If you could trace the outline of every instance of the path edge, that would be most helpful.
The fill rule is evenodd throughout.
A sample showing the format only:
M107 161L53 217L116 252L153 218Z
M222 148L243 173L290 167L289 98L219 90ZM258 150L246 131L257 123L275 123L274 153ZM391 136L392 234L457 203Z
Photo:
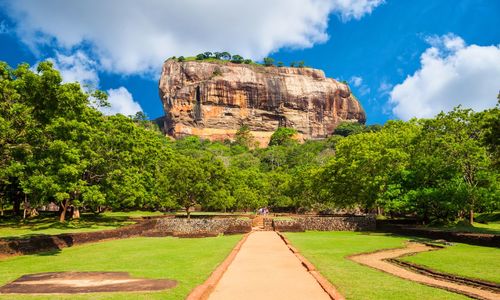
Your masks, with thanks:
M396 275L385 270L379 269L375 267L357 261L353 258L357 256L372 254L389 250L402 249L407 247L407 244L411 242L423 244L437 249L426 250L428 251L434 251L445 248L445 247L438 245L427 243L418 242L412 241L406 241L404 247L389 248L381 249L373 251L354 254L346 256L346 258L359 265L373 269L404 280L430 287L439 289L468 297L472 299L482 300L486 300L488 298L484 298L479 295L472 293L467 292L457 289L434 284L417 281L404 278ZM423 252L411 252L404 255L395 258L385 259L382 260L386 262L400 267L415 273L423 275L420 273L403 266L393 261L402 262L397 259L399 258L414 255ZM428 275L424 275L434 279L448 282L456 284L461 284L467 286L485 290L492 292L492 290L456 282L442 278L438 278Z
M336 288L333 284L324 277L321 273L317 271L314 265L302 255L300 253L281 232L277 231L276 232L280 237L289 249L297 258L306 269L309 272L331 299L336 300L345 300L345 298Z
M246 241L251 232L245 234L242 238L236 245L222 263L217 266L217 267L204 282L193 289L188 295L185 299L188 300L206 300L210 295L226 271L229 266L235 258L239 252L242 246Z

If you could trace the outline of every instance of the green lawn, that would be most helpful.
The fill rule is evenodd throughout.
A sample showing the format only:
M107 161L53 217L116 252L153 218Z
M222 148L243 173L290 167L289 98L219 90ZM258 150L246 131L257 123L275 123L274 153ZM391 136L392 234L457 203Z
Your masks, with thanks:
M444 230L454 232L464 232L477 233L496 234L500 234L500 222L488 222L487 224L475 222L473 226L469 225L466 225L462 223L445 226L439 227L429 227L427 228Z
M134 238L89 244L64 249L58 252L15 257L0 261L0 286L25 274L45 272L70 271L123 271L128 272L133 276L147 278L165 278L178 280L178 284L176 288L162 292L141 293L101 293L74 295L22 296L3 295L0 299L184 299L193 288L203 282L215 268L225 258L240 239L242 235L233 235L210 238L182 239L169 237L161 238Z
M133 218L147 217L154 216L159 216L167 214L159 211L142 211L136 210L138 211L128 211L126 212L122 211L110 212L106 212L102 213L103 216L110 217L114 217Z
M475 278L500 283L500 249L491 247L485 247L462 244L456 244L453 246L449 246L441 250L421 253L403 258L402 260L418 264L439 271L471 278Z
M110 229L114 229L118 227L135 223L135 222L124 216L120 217L114 217L103 215L96 216L92 215L83 215L80 219L70 220L64 223L60 223L57 218L52 216L48 217L38 217L24 220L12 219L6 219L0 220L0 237L27 237L37 235L51 235L63 233L86 232Z
M153 216L172 215L185 215L185 212L170 213L143 211L130 211L126 212L120 211L114 212L107 212L97 215L90 213L81 214L81 218L73 220L69 220L64 223L59 222L57 216L52 216L44 215L24 220L17 218L0 218L0 238L5 237L13 237L18 238L39 235L51 235L65 233L86 232L113 229L118 227L135 223L131 218L136 218ZM231 213L209 212L193 212L192 215L247 215L251 216L253 212L245 213Z
M383 300L416 299L468 299L467 297L457 294L411 282L356 263L347 259L346 256L358 253L374 251L381 249L402 247L408 238L390 236L385 234L350 232L307 232L303 233L286 233L286 235L296 248L315 265L322 274L331 281L347 299L359 299L366 300L379 299Z

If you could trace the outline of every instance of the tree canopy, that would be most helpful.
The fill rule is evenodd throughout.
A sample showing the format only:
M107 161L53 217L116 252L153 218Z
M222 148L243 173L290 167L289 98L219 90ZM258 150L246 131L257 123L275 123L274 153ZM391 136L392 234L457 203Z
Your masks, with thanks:
M0 62L0 215L7 207L12 214L29 216L36 208L51 202L60 206L59 220L78 216L78 209L98 213L106 209L134 209L169 210L184 209L187 213L196 206L215 211L247 211L266 206L275 211L296 211L352 208L393 216L412 216L424 222L449 222L462 218L473 222L474 212L487 212L500 209L499 106L480 112L459 108L431 119L414 119L407 122L391 120L384 125L365 126L357 123L341 123L329 138L301 143L295 139L297 130L280 126L273 134L268 147L258 148L249 126L243 124L238 130L234 141L210 142L193 136L174 141L166 138L144 114L105 116L96 108L107 105L105 92L84 90L78 83L65 83L50 62L41 62L35 71L24 63L15 69ZM235 59L226 52L202 54L228 59Z

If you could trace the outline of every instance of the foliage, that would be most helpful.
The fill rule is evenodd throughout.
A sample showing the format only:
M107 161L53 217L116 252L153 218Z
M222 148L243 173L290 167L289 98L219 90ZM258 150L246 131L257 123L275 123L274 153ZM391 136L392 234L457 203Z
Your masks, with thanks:
M243 125L236 132L235 141L212 142L193 136L173 141L163 136L156 125L141 112L131 116L105 116L95 108L108 105L105 92L84 90L76 83L62 83L62 78L49 62L42 62L34 72L27 64L14 69L0 62L0 216L7 207L11 215L28 217L36 214L35 208L52 203L59 205L61 222L78 209L99 214L107 209L120 210L136 209L168 211L181 208L188 212L194 206L216 211L254 210L267 205L274 211L297 211L346 208L353 208L394 217L407 216L415 217L425 223L449 223L468 218L471 223L475 212L491 212L500 210L498 133L499 107L479 112L459 108L431 119L387 122L384 126L342 122L326 140L300 143L295 139L297 130L280 126L272 135L268 147L259 149L249 126ZM205 53L198 55L202 59L244 59L226 52Z
M270 139L269 146L289 144L293 142L293 136L298 132L294 129L292 128L283 127L279 127L273 134Z
M269 57L265 57L263 60L265 66L273 66L274 64L274 59Z
M231 62L236 63L238 64L243 62L244 60L245 59L241 56L236 54L237 55L233 55L231 59Z
M250 127L247 125L242 125L238 130L236 133L235 138L235 143L244 147L249 148L254 148L258 145L250 130Z
M346 137L347 136L363 132L364 128L364 125L357 122L342 122L334 129L334 134Z

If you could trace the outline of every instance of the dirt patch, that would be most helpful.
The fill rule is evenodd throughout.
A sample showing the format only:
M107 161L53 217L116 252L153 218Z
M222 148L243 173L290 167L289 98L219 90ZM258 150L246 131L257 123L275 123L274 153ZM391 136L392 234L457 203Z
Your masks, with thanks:
M438 248L423 244L409 242L405 248L391 249L351 256L348 258L359 263L376 269L402 278L430 286L439 288L458 293L477 299L484 299L493 300L500 299L500 293L493 290L486 290L483 288L479 288L473 284L470 285L463 282L454 281L450 279L438 278L424 274L414 272L398 265L389 262L396 258L416 253L440 249Z
M25 275L6 285L0 287L0 293L7 294L50 294L54 293L61 294L87 293L102 292L121 292L144 291L158 291L172 288L177 285L177 281L166 279L152 279L132 278L127 272L52 272L48 273L42 273Z

